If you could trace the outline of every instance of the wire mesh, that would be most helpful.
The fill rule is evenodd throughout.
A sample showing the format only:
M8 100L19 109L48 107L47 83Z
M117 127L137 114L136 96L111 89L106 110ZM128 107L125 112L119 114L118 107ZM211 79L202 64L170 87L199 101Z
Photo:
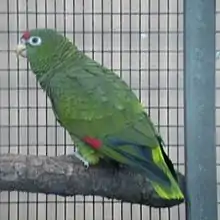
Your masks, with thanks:
M17 43L21 33L29 28L42 27L55 28L71 39L75 39L76 44L80 49L93 58L116 72L128 83L145 106L153 121L157 126L167 146L166 150L177 169L184 173L184 142L183 119L183 0L150 0L146 1L142 0L133 1L129 0L90 0L15 0L3 0L0 9L0 72L1 76L0 81L0 153L11 153L45 155L52 156L71 153L73 148L70 138L55 120L49 101L37 83L25 60L18 60L12 51ZM185 209L184 205L177 206L170 209L154 209L143 206L130 204L99 197L87 196L64 197L40 194L15 192L0 192L0 219L7 220L45 220L49 219L60 220L74 219L81 220L87 219L96 220L112 219L117 220L147 219L156 220L181 220L185 219ZM219 132L219 121L218 117L220 104L217 99L217 132ZM217 21L217 40L220 37L219 33L220 27ZM220 86L217 81L217 98ZM220 10L220 4L217 2L217 10ZM219 75L219 69L217 69L217 79ZM220 154L218 146L216 154Z

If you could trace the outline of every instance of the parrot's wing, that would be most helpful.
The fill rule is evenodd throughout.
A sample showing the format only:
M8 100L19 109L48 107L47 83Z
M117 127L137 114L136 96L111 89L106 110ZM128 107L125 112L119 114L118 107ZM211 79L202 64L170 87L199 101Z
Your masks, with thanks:
M152 139L152 141L147 132L149 128L147 120L142 119L133 124L126 127L120 132L114 134L108 135L99 139L89 136L89 134L82 139L93 148L110 158L137 170L144 173L152 183L153 187L162 198L169 199L183 199L184 197L179 187L178 182L177 176L172 163L166 154L163 149L163 144L160 136L155 135ZM157 145L150 145L156 141L154 139L157 139Z
M152 130L149 126L149 122L143 117L135 122L124 127L124 129L116 133L108 135L99 139L94 137L94 138L88 134L83 139L92 147L97 150L102 152L106 156L128 165L138 168L146 173L150 177L156 181L161 182L166 185L170 185L170 181L167 176L167 172L171 172L171 173L177 181L176 174L172 163L165 153L163 149L163 145L161 137L156 134L155 133L153 137L149 136L152 132ZM96 145L99 141L103 144ZM89 141L86 140L89 136Z
M162 198L167 199L183 199L184 197L179 187L178 182L177 176L172 163L168 156L166 154L163 149L163 143L161 137L155 134L154 138L150 139L147 131L148 129L148 121L142 120L132 125L127 127L120 132L114 134L108 135L102 139L98 139L88 136L83 139L86 143L98 151L102 152L105 156L110 158L137 170L144 173L152 183L153 187ZM150 145L155 142L154 139L155 137L159 143L156 145Z
M118 76L111 71L92 60L86 58L86 62L71 69L62 70L63 74L59 74L51 80L49 88L48 95L50 98L55 116L66 129L74 134L75 136L82 137L90 133L91 136L99 137L114 133L117 131L121 131L126 125L130 124L144 113L144 109L142 105L126 83ZM157 141L154 136L154 132L150 132L153 128L149 130L149 137L153 137L157 144Z

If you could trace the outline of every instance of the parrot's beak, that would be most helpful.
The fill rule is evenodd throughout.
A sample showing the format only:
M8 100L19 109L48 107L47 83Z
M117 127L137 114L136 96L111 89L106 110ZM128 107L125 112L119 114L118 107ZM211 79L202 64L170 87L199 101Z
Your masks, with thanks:
M17 54L17 58L19 56L26 58L26 45L24 44L18 44L15 50L15 53Z

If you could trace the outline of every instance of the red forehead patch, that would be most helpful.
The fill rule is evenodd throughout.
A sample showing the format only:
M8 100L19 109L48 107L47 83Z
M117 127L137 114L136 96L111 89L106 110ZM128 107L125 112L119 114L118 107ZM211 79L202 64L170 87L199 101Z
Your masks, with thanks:
M22 38L26 40L28 40L30 37L30 33L31 32L27 31L23 33Z

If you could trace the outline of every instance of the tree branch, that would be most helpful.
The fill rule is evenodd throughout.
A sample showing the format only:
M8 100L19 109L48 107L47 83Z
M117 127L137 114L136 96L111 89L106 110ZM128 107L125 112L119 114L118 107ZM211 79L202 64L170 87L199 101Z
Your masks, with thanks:
M5 191L21 191L38 193L53 194L62 196L85 195L94 195L117 199L124 202L128 202L156 207L170 207L181 203L184 201L171 200L169 201L159 198L152 188L150 183L145 177L126 168L118 168L105 162L103 162L97 166L90 166L87 170L80 161L72 156L63 156L53 157L26 155L20 155L6 154L4 155L0 155L0 190ZM178 172L179 181L182 189L185 193L184 184L184 176Z

